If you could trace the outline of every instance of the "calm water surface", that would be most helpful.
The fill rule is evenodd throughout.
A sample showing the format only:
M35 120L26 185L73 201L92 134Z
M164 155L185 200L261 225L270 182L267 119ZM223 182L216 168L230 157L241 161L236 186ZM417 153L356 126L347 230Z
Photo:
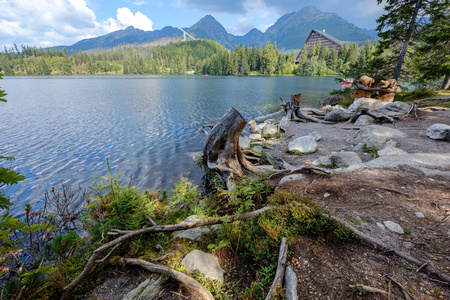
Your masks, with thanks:
M0 81L0 87L7 92L7 103L0 103L0 147L3 151L2 155L14 156L16 160L12 162L0 161L26 176L26 180L14 186L9 187L3 190L17 206L15 212L21 211L26 203L30 203L36 210L40 208L45 190L62 183L73 185L91 186L94 179L107 174L106 161L108 157L114 174L124 171L127 178L132 178L132 183L144 189L155 187L162 177L162 188L170 189L182 173L191 172L187 176L198 183L203 174L190 159L190 154L201 150L205 136L197 130L204 124L214 124L232 105L248 120L268 112L271 104L279 104L279 97L288 100L291 93L301 92L303 105L318 106L330 90L340 88L332 77L250 77L154 76L71 76L67 77L7 77Z

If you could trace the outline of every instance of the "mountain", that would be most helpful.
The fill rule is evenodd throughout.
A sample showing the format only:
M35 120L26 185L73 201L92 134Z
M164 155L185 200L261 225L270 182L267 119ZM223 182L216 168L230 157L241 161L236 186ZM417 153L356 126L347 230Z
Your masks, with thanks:
M378 32L374 29L370 29L370 30L365 28L361 29L364 30L362 31L371 36L372 36L373 39L379 39L378 34Z
M264 33L254 28L243 36L236 36L228 33L225 29L215 18L210 15L204 17L189 28L184 28L188 33L197 38L214 40L229 49L233 49L239 44L248 45L263 46L268 42L276 42L279 50L298 49L302 47L312 29L323 30L340 40L351 42L360 42L374 39L373 32L369 31L364 32L363 29L359 28L345 20L335 13L322 12L312 6L308 6L303 8L297 12L293 12L286 14L281 17L270 27ZM130 26L125 29L116 31L99 37L82 40L70 46L59 46L54 48L61 49L64 47L68 50L72 49L76 51L98 48L107 48L119 45L125 43L129 44L133 43L149 41L166 37L181 36L184 34L178 28L167 26L160 30L148 31L144 31Z
M322 12L313 6L309 6L303 8L297 12L286 14L279 19L275 24L268 28L264 35L264 43L268 41L277 41L277 45L279 49L298 49L302 47L312 29L322 30L325 29L327 33L342 41L360 42L373 39L375 39L366 33L361 29L343 19L335 13Z

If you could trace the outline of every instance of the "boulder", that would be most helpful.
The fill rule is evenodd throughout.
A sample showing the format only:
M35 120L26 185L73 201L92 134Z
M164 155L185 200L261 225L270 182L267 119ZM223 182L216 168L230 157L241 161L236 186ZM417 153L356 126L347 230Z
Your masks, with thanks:
M254 146L253 149L253 151L260 153L261 153L265 150L260 146Z
M318 150L318 146L315 137L311 136L307 135L309 136L304 136L296 139L292 141L288 144L288 150L291 151L296 150L306 154L307 153L312 153Z
M356 111L364 109L372 110L376 110L381 108L388 104L390 102L387 102L375 99L369 98L362 98L355 99L352 105L347 109L350 114L354 114Z
M379 149L383 148L387 141L397 137L407 137L404 133L398 130L387 127L376 125L369 125L360 129L353 137L348 140L349 143L354 144L365 144L369 147L375 147Z
M194 250L189 252L182 261L181 264L186 266L187 271L191 271L197 270L201 273L210 278L214 280L217 280L222 283L224 280L224 270L221 268L217 257L211 254L209 254L199 250Z
M342 109L335 109L325 115L324 119L325 121L334 122L344 122L350 119L351 118L351 114L346 110Z
M278 127L275 125L269 123L265 123L267 124L262 128L262 133L264 134L268 134L272 135L277 133L278 131Z
M357 126L365 126L374 124L374 118L370 117L372 116L365 115L361 115L355 122L354 125Z
M280 111L263 116L262 116L255 118L255 121L258 123L262 123L267 119L272 119L279 120L287 114L283 111L285 110L280 110Z
M297 287L298 281L296 273L293 270L291 266L287 266L285 270L284 284L285 290L285 299L288 300L297 300L299 299L297 293Z
M450 141L450 126L445 124L432 124L426 131L427 136L432 139L441 140L445 140Z
M184 238L195 241L201 241L203 235L210 234L210 230L206 227L196 227L198 228L193 228L185 230L173 232L172 237L175 238ZM191 215L179 224L183 224L195 221L200 220L197 215Z
M396 102L389 102L384 106L381 108L375 110L375 112L384 114L391 117L405 115L410 111L411 107L411 105L403 102L398 101Z
M259 129L258 125L257 125L255 120L252 120L247 123L249 125L250 129L253 133L259 133Z
M330 156L331 162L341 168L346 168L352 165L361 164L362 162L361 158L358 156L356 152L346 151L341 151L339 152L332 152Z
M242 149L246 149L250 147L250 138L246 136L240 136L239 141L239 145Z
M340 101L344 99L344 96L342 95L333 95L323 100L321 104L322 106L331 105L329 106L334 106L338 104L339 104Z

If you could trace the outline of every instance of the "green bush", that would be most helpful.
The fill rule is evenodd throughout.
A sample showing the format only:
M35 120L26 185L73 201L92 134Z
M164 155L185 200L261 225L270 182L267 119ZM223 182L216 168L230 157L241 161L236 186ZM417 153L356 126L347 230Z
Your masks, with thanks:
M432 90L426 89L414 89L416 90L407 91L397 94L396 95L394 100L397 101L402 101L404 102L416 100L439 96L439 93L436 92Z

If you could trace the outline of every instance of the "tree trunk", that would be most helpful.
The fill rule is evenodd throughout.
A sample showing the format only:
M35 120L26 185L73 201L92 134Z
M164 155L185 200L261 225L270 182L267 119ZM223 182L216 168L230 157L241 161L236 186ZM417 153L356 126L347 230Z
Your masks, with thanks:
M445 75L445 76L441 89L444 90L449 90L450 88L450 77L449 75Z
M398 58L397 64L395 68L394 73L393 79L394 79L398 80L407 50L409 42L414 31L416 22L417 16L422 5L423 0L417 0L415 6L412 18L408 28L404 43L402 47L402 49Z
M230 108L218 122L214 126L208 135L203 148L203 164L210 170L217 173L224 181L229 177L240 177L244 175L243 167L251 165L245 158L240 149L239 142L239 138L242 131L245 127L247 123L243 116L234 108Z

